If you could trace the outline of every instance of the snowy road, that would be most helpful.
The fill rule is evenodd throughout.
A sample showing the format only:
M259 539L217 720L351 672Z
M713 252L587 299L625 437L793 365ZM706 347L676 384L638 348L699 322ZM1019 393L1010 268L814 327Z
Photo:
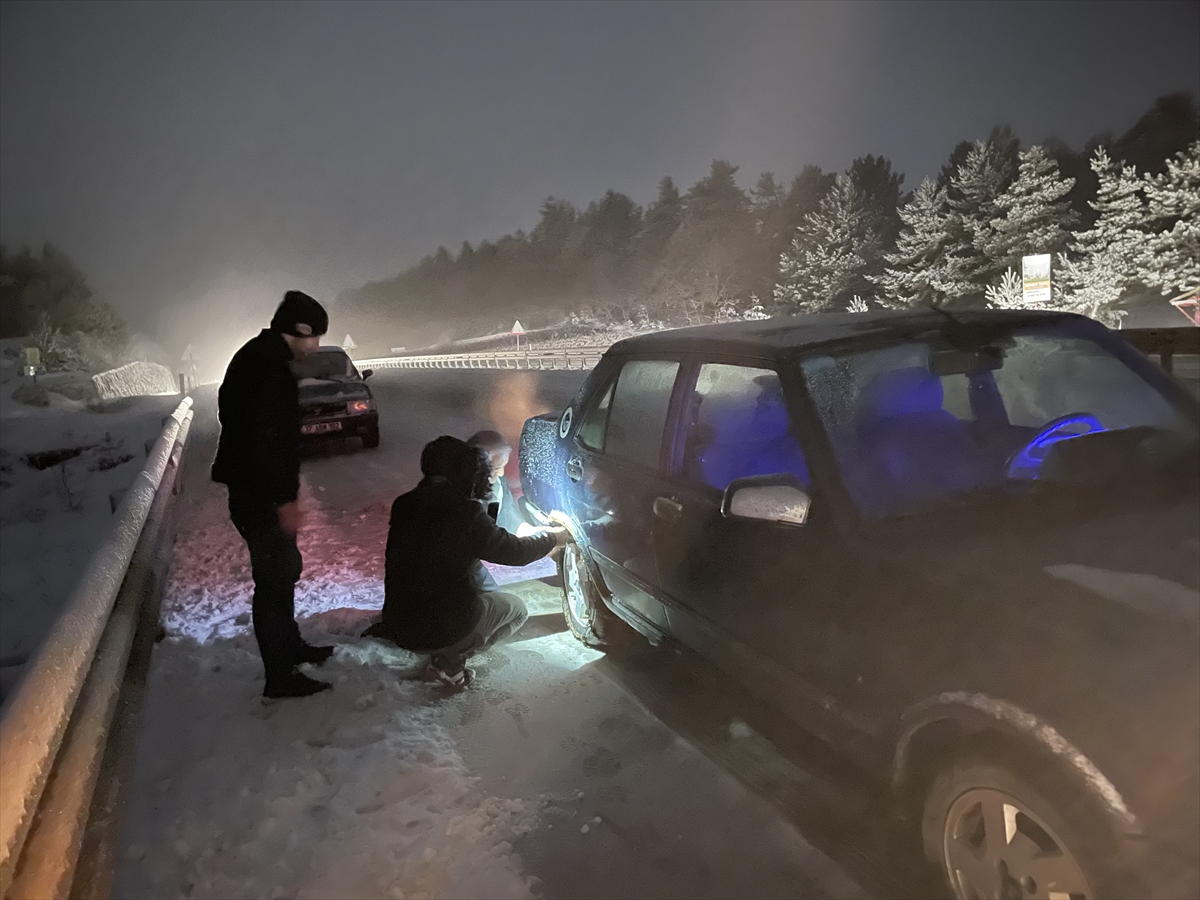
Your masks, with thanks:
M495 373L395 372L372 379L381 414L382 446L377 450L328 446L305 461L303 490L313 511L301 540L306 566L296 605L309 639L340 645L320 674L336 682L335 690L311 699L265 705L260 701L261 673L249 631L249 559L225 516L223 491L205 480L213 433L200 431L188 477L187 516L163 613L171 639L156 647L116 889L121 897L615 897L761 897L930 896L934 890L910 836L888 825L873 791L686 655L648 650L606 657L581 647L566 631L548 569L497 573L526 597L534 617L515 641L477 658L479 678L472 690L450 699L405 676L415 658L357 636L382 601L382 553L389 500L416 482L419 448L438 433L465 435L490 423L509 433L526 415L563 404L583 378L579 373L525 374L498 385Z

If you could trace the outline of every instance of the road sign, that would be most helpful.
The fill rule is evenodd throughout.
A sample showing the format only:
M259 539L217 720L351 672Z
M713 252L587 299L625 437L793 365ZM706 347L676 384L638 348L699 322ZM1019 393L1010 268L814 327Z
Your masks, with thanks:
M188 362L194 365L196 363L198 358L195 354L192 344L189 342L182 357L183 362Z
M1051 302L1051 254L1024 256L1022 262L1023 275L1022 284L1024 301L1028 304L1043 304Z
M348 351L357 348L357 344L353 340L350 334L347 333L341 348Z
M521 336L526 334L525 330L519 321L520 320L516 320L513 327L509 335L517 336Z

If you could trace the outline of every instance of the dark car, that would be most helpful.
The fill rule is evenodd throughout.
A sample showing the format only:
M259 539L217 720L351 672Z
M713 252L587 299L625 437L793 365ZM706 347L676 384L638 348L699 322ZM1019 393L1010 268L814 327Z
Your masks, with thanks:
M573 634L593 646L614 642L630 626L654 642L673 640L706 657L791 718L891 784L897 803L920 821L926 851L959 897L1197 896L1200 879L1200 406L1184 387L1110 330L1086 318L1050 312L928 312L805 317L693 328L634 338L612 346L567 411L526 422L520 456L526 510L536 518L566 522L575 539L563 553L564 612Z
M327 436L361 437L364 447L373 448L379 446L380 438L377 410L371 391L364 381L372 375L371 369L360 374L344 350L334 346L322 346L307 357L292 363L292 369L298 380L302 419L301 432L304 437Z

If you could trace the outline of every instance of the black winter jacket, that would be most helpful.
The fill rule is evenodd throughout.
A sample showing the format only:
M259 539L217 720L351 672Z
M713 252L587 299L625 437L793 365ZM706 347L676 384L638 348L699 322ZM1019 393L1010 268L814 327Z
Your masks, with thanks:
M212 480L228 485L231 494L246 502L279 507L296 500L299 486L299 468L300 410L297 381L289 366L294 356L280 333L265 329L236 352L228 367L218 395L218 408L221 430L218 448L212 468Z
M445 648L466 637L478 623L482 612L478 566L480 559L510 566L524 566L548 554L556 544L552 534L519 538L498 527L478 501L469 498L443 478L427 477L413 490L397 498L392 507L385 562L385 597L382 622L373 631L416 653Z

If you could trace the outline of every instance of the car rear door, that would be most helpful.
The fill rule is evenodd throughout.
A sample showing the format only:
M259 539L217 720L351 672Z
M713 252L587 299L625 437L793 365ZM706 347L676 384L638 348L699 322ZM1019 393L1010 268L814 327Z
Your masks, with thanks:
M655 500L662 492L667 451L664 440L681 367L681 360L661 358L621 359L606 382L596 390L589 405L581 411L579 424L570 440L567 473L572 482L573 516L585 535L591 554L619 606L661 633L668 628L665 612L657 597L659 581L652 539Z

